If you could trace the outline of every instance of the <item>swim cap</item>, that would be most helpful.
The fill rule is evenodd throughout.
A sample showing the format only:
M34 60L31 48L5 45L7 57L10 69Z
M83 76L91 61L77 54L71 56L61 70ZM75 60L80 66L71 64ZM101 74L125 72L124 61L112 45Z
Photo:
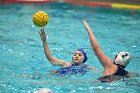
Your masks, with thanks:
M37 90L39 91L35 93L51 93L53 92L49 89L47 88L43 88L39 90Z
M114 60L114 64L116 64L120 65L125 68L129 63L131 60L132 59L130 53L126 52L119 52L116 56Z
M83 53L84 57L83 63L85 63L87 60L88 59L86 53L83 48L80 48L75 51L81 51Z

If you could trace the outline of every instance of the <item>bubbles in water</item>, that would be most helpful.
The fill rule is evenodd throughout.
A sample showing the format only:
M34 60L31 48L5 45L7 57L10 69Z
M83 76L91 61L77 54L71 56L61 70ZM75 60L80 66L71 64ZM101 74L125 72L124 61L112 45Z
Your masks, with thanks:
M134 45L131 47L136 48L136 46Z
M33 24L32 27L33 28L36 26Z

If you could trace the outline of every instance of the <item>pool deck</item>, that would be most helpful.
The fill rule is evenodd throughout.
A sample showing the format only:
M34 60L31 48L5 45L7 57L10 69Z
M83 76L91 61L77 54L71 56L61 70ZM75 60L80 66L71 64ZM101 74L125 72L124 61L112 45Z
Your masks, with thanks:
M74 2L92 2L105 3L115 3L128 4L140 5L140 0L0 0L0 4L9 3L42 3L47 2L45 3L50 2L69 2L67 1Z
M136 9L140 10L140 0L0 0L0 4L23 4L27 3L25 4L36 3L43 3L58 2L62 2L74 4L77 4L84 5L97 7L95 6L104 7L120 8L125 8L132 9Z

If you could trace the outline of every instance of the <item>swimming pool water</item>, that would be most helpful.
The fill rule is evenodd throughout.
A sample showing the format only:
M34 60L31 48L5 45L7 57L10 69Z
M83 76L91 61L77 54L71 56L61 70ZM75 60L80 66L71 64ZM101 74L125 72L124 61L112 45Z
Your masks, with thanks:
M99 83L95 81L102 73L103 69L98 60L94 54L91 48L90 42L86 31L81 21L82 19L86 19L89 24L94 32L101 46L104 51L112 60L117 52L122 51L127 51L131 53L133 58L132 62L128 65L127 70L133 72L140 73L140 42L139 44L140 36L140 11L126 10L112 9L108 8L90 7L79 5L74 5L63 3L51 3L49 4L26 4L0 5L0 68L0 93L32 93L40 88L46 87L51 89L55 93L139 93L140 89L140 77L131 78L125 81L118 81L107 83ZM59 77L52 75L50 75L49 70L59 69L59 67L51 65L46 59L44 54L41 40L38 33L40 29L34 26L32 22L32 17L35 12L41 10L46 11L49 15L50 19L48 24L45 28L48 36L47 40L51 51L54 56L60 59L71 61L71 58L75 50L80 47L85 48L89 59L86 64L98 67L96 71L89 71L86 75L82 76L74 75L76 76Z

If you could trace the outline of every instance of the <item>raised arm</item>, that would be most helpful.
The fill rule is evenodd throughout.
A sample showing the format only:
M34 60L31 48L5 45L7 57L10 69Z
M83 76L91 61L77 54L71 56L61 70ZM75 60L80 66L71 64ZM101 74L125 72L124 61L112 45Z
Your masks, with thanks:
M70 66L72 64L70 62L66 62L62 60L60 60L51 55L50 48L49 50L48 44L46 40L46 35L43 27L41 30L41 32L39 32L42 42L44 49L45 54L47 59L49 60L52 65L57 65L61 66L66 67Z
M94 34L90 28L85 20L83 20L83 23L88 33L90 40L92 48L94 52L98 58L100 62L104 68L109 68L113 66L114 65L112 61L111 62L110 58L107 57L100 47L100 46L97 41L94 35Z

